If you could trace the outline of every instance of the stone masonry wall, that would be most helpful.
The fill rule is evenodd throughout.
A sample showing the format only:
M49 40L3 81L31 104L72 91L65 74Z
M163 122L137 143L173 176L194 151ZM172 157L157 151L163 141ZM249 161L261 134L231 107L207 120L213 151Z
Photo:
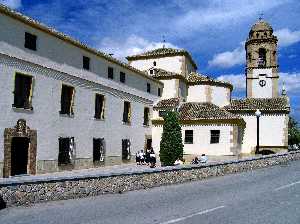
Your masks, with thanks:
M69 199L93 196L111 193L120 193L128 191L143 189L165 185L174 184L204 179L204 178L220 176L233 173L242 172L275 165L285 164L289 161L300 159L300 151L293 152L243 160L239 160L215 164L199 165L189 165L157 168L150 171L117 174L111 175L93 176L81 178L71 177L59 180L49 179L35 181L24 183L19 183L15 182L11 183L0 183L0 194L9 206L29 205L29 204L49 201Z

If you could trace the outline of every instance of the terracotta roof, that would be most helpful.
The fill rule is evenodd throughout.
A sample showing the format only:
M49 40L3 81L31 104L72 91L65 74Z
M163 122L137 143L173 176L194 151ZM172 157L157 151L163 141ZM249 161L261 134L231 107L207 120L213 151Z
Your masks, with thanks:
M164 99L158 102L153 108L154 110L165 109L173 109L178 107L180 102L180 99L178 98L170 98L168 99Z
M48 26L40 22L22 14L2 4L0 4L0 13L2 13L35 28L54 36L75 46L85 50L89 52L105 59L111 62L123 67L136 73L146 78L156 82L162 84L160 81L149 76L145 73L115 58L114 58L108 54L104 53L92 48L81 42L75 39Z
M214 85L218 85L230 88L231 90L233 89L233 85L231 83L219 80L217 80L213 79L208 76L193 72L188 75L187 80L189 85L206 84Z
M125 58L129 61L137 60L140 59L155 58L173 56L178 56L183 55L189 58L194 67L197 69L197 65L196 64L189 53L189 52L184 49L166 48L159 48L157 49L156 49L139 54L128 56Z
M249 98L237 100L232 100L230 105L223 107L228 111L233 112L237 112L241 111L246 112L253 112L257 110L258 109L262 111L263 112L287 112L287 114L290 110L289 100L288 97L278 97L276 98Z
M219 120L233 119L242 120L242 118L223 109L211 103L205 103L190 102L182 104L178 111L179 111L179 116L180 120L201 120L205 119L214 120L214 119Z

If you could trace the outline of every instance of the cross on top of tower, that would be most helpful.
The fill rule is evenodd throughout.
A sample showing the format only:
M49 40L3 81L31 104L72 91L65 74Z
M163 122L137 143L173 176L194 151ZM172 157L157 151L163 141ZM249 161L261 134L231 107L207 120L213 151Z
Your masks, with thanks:
M264 15L262 12L259 14L259 20L262 20Z
M165 48L165 35L162 36L163 42L163 48Z

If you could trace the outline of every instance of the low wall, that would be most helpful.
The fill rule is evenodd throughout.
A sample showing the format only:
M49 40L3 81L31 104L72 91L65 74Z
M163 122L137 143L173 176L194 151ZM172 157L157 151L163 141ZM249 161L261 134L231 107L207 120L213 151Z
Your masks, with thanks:
M8 206L28 205L34 203L49 201L69 199L100 195L110 193L122 193L122 192L149 188L164 185L180 183L197 180L209 177L221 176L227 174L241 172L276 165L285 164L289 161L300 159L300 151L294 152L264 156L257 158L231 161L220 163L201 165L189 165L170 167L161 167L141 172L131 172L109 175L87 176L78 178L74 177L69 177L58 179L45 178L45 181L41 179L23 182L13 181L4 183L0 183L0 194Z

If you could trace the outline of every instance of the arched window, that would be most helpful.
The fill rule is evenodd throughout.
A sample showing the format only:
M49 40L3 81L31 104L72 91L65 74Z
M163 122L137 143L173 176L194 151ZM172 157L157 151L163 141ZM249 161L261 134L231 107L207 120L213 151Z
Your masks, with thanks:
M266 65L266 49L262 48L260 48L259 51L258 66L259 67L265 67Z
M154 61L153 64L153 66L156 66L156 61Z

